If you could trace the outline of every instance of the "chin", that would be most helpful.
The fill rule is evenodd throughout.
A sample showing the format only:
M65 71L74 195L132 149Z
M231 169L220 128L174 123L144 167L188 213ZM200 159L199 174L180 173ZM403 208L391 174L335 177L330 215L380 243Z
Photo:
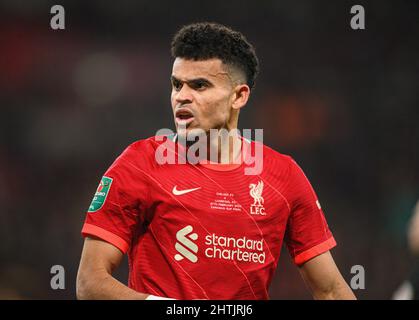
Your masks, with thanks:
M206 131L204 129L200 128L177 128L177 133L179 137L179 138L186 139L189 137L196 137L202 135L206 135Z

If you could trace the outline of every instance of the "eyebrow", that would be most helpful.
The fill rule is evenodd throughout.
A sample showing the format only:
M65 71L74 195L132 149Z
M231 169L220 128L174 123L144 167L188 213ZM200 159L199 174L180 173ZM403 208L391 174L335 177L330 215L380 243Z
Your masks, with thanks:
M213 86L213 83L207 79L205 78L199 78L191 79L183 81L179 79L172 75L171 77L171 81L174 82L187 83L188 85L195 84L204 84L208 86Z

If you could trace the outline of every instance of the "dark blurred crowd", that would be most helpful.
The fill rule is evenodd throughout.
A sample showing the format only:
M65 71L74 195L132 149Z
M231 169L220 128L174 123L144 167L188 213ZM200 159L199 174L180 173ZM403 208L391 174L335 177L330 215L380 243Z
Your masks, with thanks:
M197 3L182 0L166 4L146 1L111 1L61 2L66 11L66 30L50 29L50 9L54 2L44 0L33 3L12 0L0 3L0 298L22 299L75 299L75 280L83 241L80 233L85 213L102 174L125 147L134 141L154 135L159 128L173 128L170 105L171 37L181 25L202 20L223 23L239 30L255 45L261 64L261 73L250 101L241 114L240 128L264 128L264 143L281 152L292 155L304 170L316 190L338 245L332 252L346 280L350 282L352 265L364 265L366 276L366 289L354 292L361 299L389 299L408 271L411 258L406 248L406 228L413 208L419 197L419 2L373 1L366 4L366 30L352 31L349 23L351 2L311 1L234 1ZM306 299L311 297L284 249L271 289L271 299ZM66 269L66 291L50 289L50 267L61 264ZM126 282L126 264L118 276Z

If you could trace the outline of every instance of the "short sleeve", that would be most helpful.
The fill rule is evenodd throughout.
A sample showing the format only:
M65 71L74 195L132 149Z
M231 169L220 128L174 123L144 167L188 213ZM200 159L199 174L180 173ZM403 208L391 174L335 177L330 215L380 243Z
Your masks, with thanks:
M288 192L291 212L287 223L287 227L285 235L285 242L290 254L293 259L295 264L300 265L336 246L336 242L329 228L316 194L307 178L302 170L295 161L291 159L289 175L289 185Z
M138 154L132 148L128 147L115 161L102 177L88 210L82 230L83 237L94 236L106 241L118 248L125 254L128 250L135 232L144 219L144 212L147 200L148 194L147 182L140 168L134 165L134 157Z

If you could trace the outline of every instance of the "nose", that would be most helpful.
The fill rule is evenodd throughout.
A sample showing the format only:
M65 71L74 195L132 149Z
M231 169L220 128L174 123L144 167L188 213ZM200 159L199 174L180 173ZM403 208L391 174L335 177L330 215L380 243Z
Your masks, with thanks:
M191 103L193 99L192 92L192 91L187 84L184 84L180 90L181 91L176 92L175 97L177 103L185 104L186 103Z

